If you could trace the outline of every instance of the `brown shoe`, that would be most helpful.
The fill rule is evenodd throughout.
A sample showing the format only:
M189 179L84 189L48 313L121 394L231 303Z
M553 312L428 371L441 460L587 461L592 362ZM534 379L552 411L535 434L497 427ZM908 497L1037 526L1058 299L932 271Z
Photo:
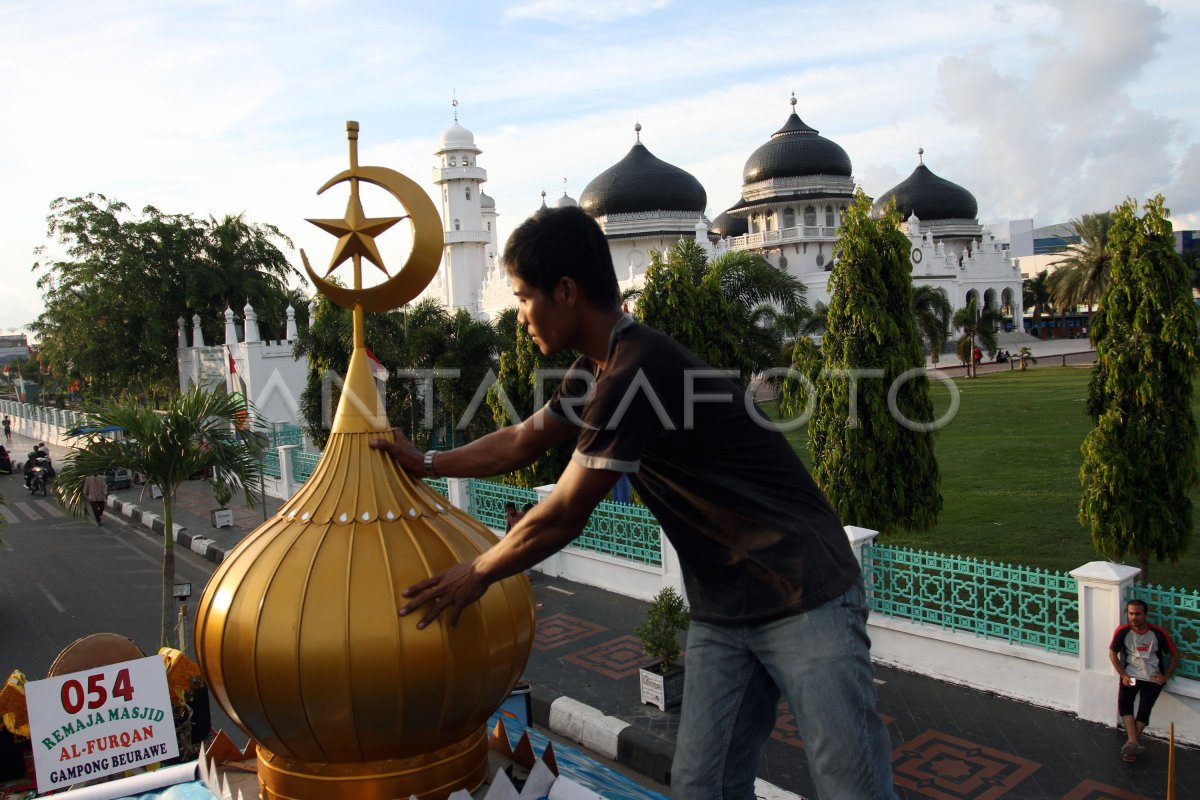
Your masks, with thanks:
M1137 745L1131 742L1126 742L1121 749L1121 757L1124 762L1133 762L1137 760Z

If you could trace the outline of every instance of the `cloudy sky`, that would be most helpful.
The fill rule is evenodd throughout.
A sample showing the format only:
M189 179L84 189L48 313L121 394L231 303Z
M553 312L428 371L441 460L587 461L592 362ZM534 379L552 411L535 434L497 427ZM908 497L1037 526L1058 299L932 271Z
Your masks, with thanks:
M33 250L47 243L44 220L53 199L98 192L131 205L202 216L236 213L280 227L318 263L327 260L333 240L303 221L305 217L342 215L346 194L316 197L315 189L346 166L345 119L361 122L361 162L397 168L430 190L437 138L453 121L451 99L457 97L460 124L473 131L500 215L500 239L540 204L540 192L578 197L588 182L627 153L640 120L643 142L655 155L696 175L708 192L710 219L737 200L745 158L785 122L793 90L804 121L847 150L863 190L877 196L912 172L921 145L929 168L975 193L984 223L1030 217L1040 226L1162 191L1178 228L1200 228L1200 49L1194 45L1200 6L1192 0L925 1L920 4L857 0L836 3L681 0L524 0L446 3L375 0L0 0L0 282L0 331L26 326L41 310ZM368 215L395 214L384 197L367 196Z

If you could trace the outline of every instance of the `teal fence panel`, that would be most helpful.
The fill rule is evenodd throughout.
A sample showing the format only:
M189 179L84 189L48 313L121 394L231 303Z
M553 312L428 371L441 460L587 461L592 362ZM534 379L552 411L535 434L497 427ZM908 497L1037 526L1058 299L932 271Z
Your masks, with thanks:
M310 453L299 450L291 450L292 480L298 483L303 483L310 477L321 457L321 453Z
M429 486L440 493L444 496L448 496L448 482L446 478L424 478L424 482Z
M1141 599L1147 603L1151 622L1165 629L1180 652L1181 659L1176 675L1200 681L1200 593L1191 590L1135 585L1130 588L1127 599Z
M1076 580L1066 573L1003 564L900 547L872 544L863 547L863 571L872 611L888 616L900 617L923 623L1062 653L1079 653L1078 587Z
M271 447L275 447L291 445L303 445L303 439L301 430L297 425L285 424L273 428L270 434Z
M278 479L282 476L278 449L267 449L263 455L263 469L265 476Z
M474 479L468 483L469 513L489 527L502 531L506 528L505 506L507 502L513 502L519 510L527 503L535 503L539 500L534 490L510 486L496 482Z
M654 516L643 506L603 500L592 513L582 535L573 542L573 546L648 565L661 566L660 526Z

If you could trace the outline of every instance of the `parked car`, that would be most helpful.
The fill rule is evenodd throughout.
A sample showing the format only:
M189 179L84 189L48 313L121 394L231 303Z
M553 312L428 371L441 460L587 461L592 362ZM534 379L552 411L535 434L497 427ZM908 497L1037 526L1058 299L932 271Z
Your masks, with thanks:
M130 470L118 467L106 469L105 474L106 487L110 490L130 489L132 485L132 476Z

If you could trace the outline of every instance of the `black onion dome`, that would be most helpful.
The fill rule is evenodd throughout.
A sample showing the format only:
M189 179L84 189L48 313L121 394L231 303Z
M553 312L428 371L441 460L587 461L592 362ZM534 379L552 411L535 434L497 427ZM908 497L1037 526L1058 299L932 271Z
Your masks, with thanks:
M908 178L893 188L883 193L874 203L872 211L876 216L893 196L902 219L906 219L914 213L921 220L967 219L972 220L977 219L978 209L976 198L965 188L938 176L921 162Z
M745 164L743 171L743 186L769 179L814 175L852 176L852 166L849 156L838 144L818 135L818 131L805 124L793 110L784 126L772 135L771 139L754 151Z
M580 207L591 216L598 217L614 214L660 211L679 211L703 213L707 203L707 195L699 181L689 173L657 158L639 140L624 158L592 180L584 190L579 200Z
M748 234L748 220L743 217L734 217L729 214L727 210L716 217L712 224L710 231L722 237L739 236Z

